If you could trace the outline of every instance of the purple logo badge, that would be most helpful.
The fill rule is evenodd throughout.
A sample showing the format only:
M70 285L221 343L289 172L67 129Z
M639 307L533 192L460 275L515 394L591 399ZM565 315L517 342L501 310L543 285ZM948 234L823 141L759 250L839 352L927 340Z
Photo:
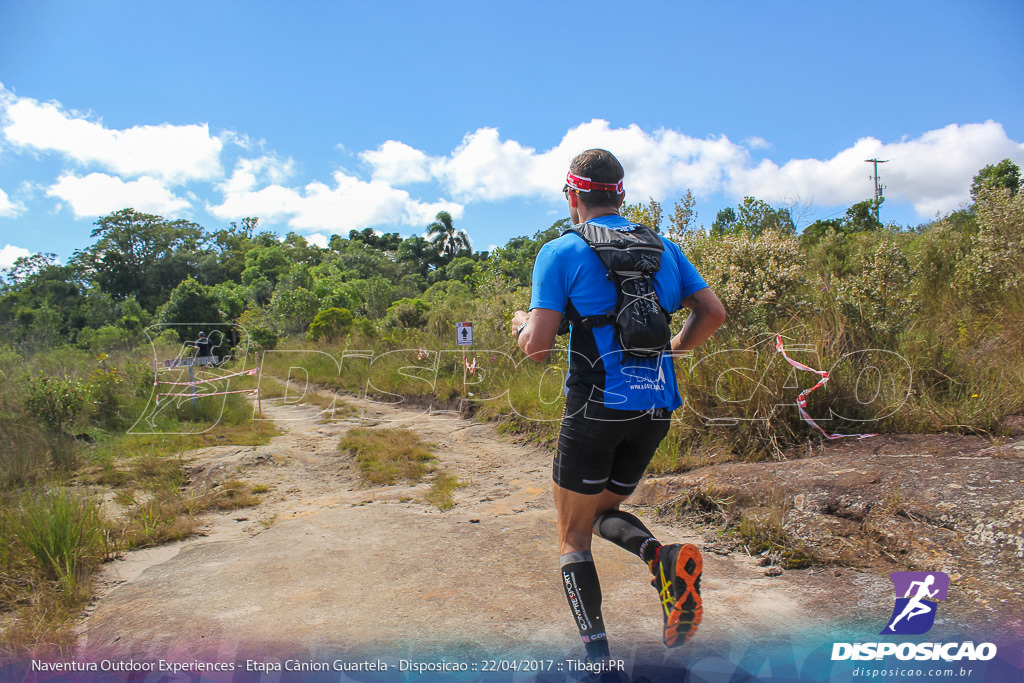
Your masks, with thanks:
M889 575L893 583L896 597L895 606L887 626L879 633L888 634L919 635L931 629L934 623L938 601L945 601L949 585L949 578L944 572L893 572Z

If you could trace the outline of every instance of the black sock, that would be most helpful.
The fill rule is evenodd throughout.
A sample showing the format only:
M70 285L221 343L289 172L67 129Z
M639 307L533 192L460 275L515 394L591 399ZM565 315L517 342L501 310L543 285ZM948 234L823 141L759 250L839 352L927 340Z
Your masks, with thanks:
M597 571L590 551L579 551L561 556L561 568L562 584L573 616L586 649L588 660L595 661L609 658L609 648L601 611L602 596Z
M594 529L598 535L607 540L638 556L645 562L650 562L655 556L656 549L661 545L653 535L638 518L631 514L618 510L613 510L599 515L595 522Z

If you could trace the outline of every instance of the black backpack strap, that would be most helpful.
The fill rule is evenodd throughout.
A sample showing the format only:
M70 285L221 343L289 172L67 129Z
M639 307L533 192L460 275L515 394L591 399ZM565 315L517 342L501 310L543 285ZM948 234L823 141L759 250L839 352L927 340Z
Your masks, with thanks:
M573 232L580 236L597 254L610 272L637 272L647 274L653 274L659 270L661 257L664 247L658 235L646 225L636 224L635 229L628 232L608 228L588 222L572 226L561 233Z
M664 248L658 234L644 224L633 224L637 227L629 233L586 222L563 229L562 235L572 232L580 236L596 253L609 271L607 277L615 283L618 292L621 287L621 281L627 278L654 274L660 267L660 258ZM589 328L612 324L616 321L614 312L584 317L580 316L570 300L565 317L572 324L581 324Z
M579 325L587 328L591 328L606 325L613 324L615 320L614 314L603 314L587 316L581 316L570 299L557 332L558 336L569 332L569 325Z

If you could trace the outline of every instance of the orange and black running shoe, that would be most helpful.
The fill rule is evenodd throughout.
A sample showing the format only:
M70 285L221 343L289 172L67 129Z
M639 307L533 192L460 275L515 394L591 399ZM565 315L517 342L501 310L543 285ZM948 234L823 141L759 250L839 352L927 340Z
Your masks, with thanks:
M694 635L702 618L702 601L700 593L700 584L702 569L702 557L697 547L692 544L660 546L654 559L649 563L654 577L651 584L658 590L664 617L663 639L666 646L670 648L682 645Z

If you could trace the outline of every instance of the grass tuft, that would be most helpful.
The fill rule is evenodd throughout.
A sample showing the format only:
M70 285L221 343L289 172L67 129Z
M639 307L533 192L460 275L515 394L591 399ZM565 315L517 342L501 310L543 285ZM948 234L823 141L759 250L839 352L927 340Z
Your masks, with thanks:
M354 454L358 463L361 476L365 483L377 485L392 484L402 481L417 483L432 470L430 463L436 459L425 442L412 430L396 428L382 429L355 428L349 431L341 440L339 447Z
M435 506L441 511L446 511L455 506L453 495L455 489L466 486L455 475L444 473L438 473L434 478L430 489L425 496L425 500Z

